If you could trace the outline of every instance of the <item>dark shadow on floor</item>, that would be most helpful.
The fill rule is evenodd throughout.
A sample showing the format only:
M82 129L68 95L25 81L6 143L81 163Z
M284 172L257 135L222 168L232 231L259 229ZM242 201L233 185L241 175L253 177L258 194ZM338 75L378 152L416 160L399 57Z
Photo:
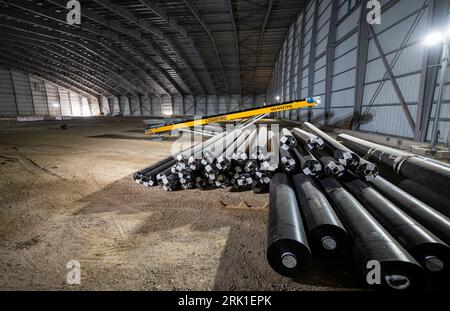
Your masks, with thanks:
M320 260L316 260L311 273L301 280L294 281L276 274L269 266L266 259L267 210L257 209L226 209L223 205L237 205L244 199L249 206L262 206L268 199L268 195L257 195L252 192L235 193L223 188L213 191L192 190L172 192L166 192L158 187L148 188L134 183L130 175L114 182L100 190L79 200L85 204L76 214L89 214L105 212L130 213L150 212L151 214L142 225L135 230L134 234L143 235L158 232L166 232L176 228L188 225L196 232L206 232L225 228L229 230L226 244L220 258L214 284L212 290L319 290L323 287L334 288L360 288L355 274L351 272L351 263L340 263L336 261L325 263Z

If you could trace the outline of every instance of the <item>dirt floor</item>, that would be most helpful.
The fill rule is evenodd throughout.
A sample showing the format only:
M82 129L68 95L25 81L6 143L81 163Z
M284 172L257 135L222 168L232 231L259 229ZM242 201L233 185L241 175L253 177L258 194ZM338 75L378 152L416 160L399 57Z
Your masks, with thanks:
M271 270L265 256L268 195L256 195L251 192L233 193L226 189L211 191L192 190L169 193L157 188L147 188L133 183L132 173L168 155L174 139L163 141L150 141L142 135L144 124L138 119L67 120L68 130L59 129L61 122L52 121L21 125L0 123L0 290L48 290L52 289L77 290L334 290L359 288L358 278L350 267L353 263L321 262L302 280L293 280L281 277ZM71 260L79 260L81 264L81 285L68 285L66 281L68 270L65 265Z

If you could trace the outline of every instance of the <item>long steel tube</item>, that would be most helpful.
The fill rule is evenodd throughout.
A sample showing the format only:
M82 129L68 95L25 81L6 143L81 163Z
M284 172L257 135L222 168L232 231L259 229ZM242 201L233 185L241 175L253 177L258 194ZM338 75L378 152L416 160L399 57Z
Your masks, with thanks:
M368 142L345 134L342 134L337 137L344 142L342 143L369 160L380 164L392 170L397 174L408 178L420 184L424 185L431 190L437 192L450 199L449 183L450 177L450 167L444 165L440 165L434 161L429 161L425 158L391 148Z
M146 173L142 178L142 184L145 186L150 187L155 185L156 183L156 176L167 169L170 168L178 162L175 158L171 158L171 160L162 164L158 166L154 169Z
M233 145L232 143L225 151L220 160L224 160L226 159L230 161L233 160L233 156L237 151L239 147L245 143L246 139L252 132L249 128L240 134L235 141Z
M358 155L346 147L318 128L311 124L307 122L303 123L303 127L312 133L320 137L324 140L325 144L325 150L331 154L337 161L346 167L352 170L356 170L359 164L360 159Z
M142 169L134 174L133 177L136 183L141 183L141 181L145 174L146 174L151 171L168 162L173 160L173 157L170 156L168 157L158 161L155 163L143 169Z
M204 160L205 152L209 148L214 145L223 146L224 142L223 142L226 138L229 135L233 133L234 132L226 133L228 132L224 132L217 135L217 139L212 140L212 139L209 140L203 144L198 147L195 147L192 151L191 155L188 160L188 167L192 170L197 170L199 169L201 165L203 160ZM182 158L185 159L185 157ZM184 159L183 162L185 161Z
M359 179L354 179L344 183L349 190L365 207L391 235L395 236L402 246L429 272L430 276L440 279L448 273L450 264L450 248L440 239L426 229L411 217L375 190Z
M268 130L266 125L260 125L259 128L258 132L256 148L257 148L257 159L263 162L266 158L268 153Z
M244 160L245 161L250 158L250 150L252 150L257 136L257 130L255 129L247 136L242 144L236 144L236 149L232 156L234 160L240 163L240 164L244 164ZM253 159L257 159L257 153L253 158Z
M424 269L417 262L376 220L335 178L326 178L319 181L334 204L335 209L339 217L353 238L354 242L353 251L355 259L361 271L364 278L367 278L368 273L373 270L369 269L371 262L380 264L381 284L370 284L372 287L399 290L414 290L427 288L427 276Z
M323 150L325 146L325 143L322 138L305 131L298 128L293 128L292 133L297 140L303 142L303 143L309 151L315 150Z
M180 161L191 159L189 158L194 155L211 144L212 144L221 139L227 134L226 132L222 132L205 141L200 143L196 144L190 148L178 154L176 158Z
M283 172L287 173L291 173L295 171L296 169L298 164L289 150L283 149L280 146L280 166Z
M292 134L291 131L285 128L283 128L281 132L280 143L280 148L287 151L292 149L296 147L297 146L297 142L295 138Z
M223 172L227 171L231 168L233 160L233 155L239 146L244 143L246 139L251 132L250 130L245 130L245 131L238 133L236 140L231 143L227 145L227 147L223 153L217 158L217 162L216 165L219 170Z
M269 171L275 172L279 167L280 153L279 155L280 149L280 140L279 142L280 137L279 133L271 129L272 130L268 130L266 147L258 150L266 152L267 153L263 154L259 153L259 159L261 162L260 166L260 170Z
M312 248L322 254L327 255L337 255L342 254L350 249L350 238L346 230L327 199L323 193L316 184L313 178L304 174L297 174L293 176L293 180L300 208L308 230Z
M428 205L422 202L380 176L368 183L384 196L430 231L442 240L448 245L450 245L450 218L438 212Z
M269 204L269 218L267 242L268 247L267 252L267 258L270 265L276 272L286 277L297 278L309 271L312 261L312 257L302 220L300 214L295 194L286 174L275 174L270 185Z
M312 153L319 161L321 164L324 170L325 174L329 175L330 176L339 177L343 176L345 170L344 166L331 156L323 150L313 150Z
M298 167L305 175L310 176L316 176L322 173L322 166L320 162L309 152L305 149L301 143L291 151L293 156L297 162Z
M450 217L450 201L445 197L438 193L431 190L427 188L423 185L412 180L401 176L396 175L388 169L381 167L380 166L381 176L390 182L395 184L400 188L416 198L430 206L437 211L449 217Z

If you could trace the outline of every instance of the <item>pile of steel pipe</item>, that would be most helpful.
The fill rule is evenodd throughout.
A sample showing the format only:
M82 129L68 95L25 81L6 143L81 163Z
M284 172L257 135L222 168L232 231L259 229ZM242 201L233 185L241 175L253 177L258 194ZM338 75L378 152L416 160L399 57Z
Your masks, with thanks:
M450 167L420 156L408 153L402 151L372 143L366 141L346 134L342 134L337 137L346 146L352 149L366 159L386 168L390 170L395 174L407 178L424 185L432 191L439 193L450 200L449 182L450 178Z
M243 191L252 190L256 193L268 193L270 181L275 171L278 170L279 154L278 150L279 146L279 134L262 126L258 130L241 128L219 134L180 153L173 158L168 158L138 172L134 176L136 183L141 183L147 186L161 185L165 191L185 190L197 188L204 189L209 189L230 187L235 191ZM292 134L286 142L295 147L296 142Z
M366 142L347 135L340 135L337 140L309 123L305 123L304 128L284 129L278 134L264 126L257 129L239 129L218 135L186 150L175 157L166 158L134 174L134 180L147 186L160 185L166 191L190 189L213 189L230 187L231 191L253 191L257 193L269 192L269 220L267 240L267 258L270 265L276 272L286 277L297 278L308 273L316 257L339 257L343 260L352 260L361 273L361 278L374 288L397 290L408 290L445 287L450 273L450 202L447 188L450 183L449 166L439 162ZM379 275L374 275L373 268L379 266Z
M416 197L424 193L415 193L413 184L418 179L406 173L402 175L385 169L386 164L368 155L367 160L358 148L353 149L350 145L344 145L310 124L305 123L304 128L308 130L296 129L290 130L298 145L287 152L280 151L280 157L294 160L297 167L289 171L283 167L285 160L280 161L280 166L277 183L271 182L269 195L270 205L268 235L268 260L274 270L284 276L294 275L298 277L297 266L293 265L292 271L281 262L282 253L288 254L285 263L295 263L298 257L292 249L300 244L308 249L314 257L308 253L307 258L330 256L340 256L342 260L353 260L367 284L374 289L410 290L448 287L446 280L450 275L450 221L442 207L450 208L450 201L442 197L433 200L440 202L440 210ZM413 161L409 168L419 161L425 161L414 168L430 169L428 173L416 172L419 176L438 174L437 180L449 187L450 178L443 177L448 166L433 160L420 158ZM273 224L281 224L285 219L278 219L286 210L292 214L292 206L295 202L301 219L291 216L291 222L284 222L286 239L291 244L275 244L279 249L279 253L273 253L273 241L284 236L279 233L281 229L273 230ZM391 175L402 185L397 186L386 179ZM296 202L290 198L290 190L296 193ZM289 236L294 228L297 233L295 240ZM277 199L281 192L286 197L285 201ZM284 193L277 189L279 183L283 185ZM375 267L379 267L379 275L373 273ZM385 154L376 154L381 160ZM380 172L375 164L382 165ZM410 184L408 191L404 186ZM443 168L437 172L436 167Z

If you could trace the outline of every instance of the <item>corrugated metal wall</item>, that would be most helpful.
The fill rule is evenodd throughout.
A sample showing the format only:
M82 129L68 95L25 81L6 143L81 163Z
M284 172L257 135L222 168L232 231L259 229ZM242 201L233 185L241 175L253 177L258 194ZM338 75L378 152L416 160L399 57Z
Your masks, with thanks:
M30 82L35 114L36 115L42 116L49 115L49 111L48 107L47 98L45 87L45 82L42 80L30 76Z
M116 114L121 113L120 105L119 102L119 98L114 96L110 98L108 98L109 104L111 110L111 114L113 115Z
M161 101L160 97L156 96L150 96L152 114L152 116L156 116L160 117L163 116L162 109Z
M367 22L367 1L345 0L311 0L299 14L288 33L273 69L273 74L268 90L268 102L272 103L313 96L321 96L322 106L311 109L302 109L295 112L286 112L277 114L282 118L303 121L308 120L318 123L325 123L335 126L352 126L357 130L418 139L418 125L411 129L401 105L400 100L388 75L382 57L387 60L413 119L418 121L418 108L423 90L425 69L424 60L429 51L421 41L431 29L437 9L431 10L431 4L444 1L413 0L403 1L380 1L382 5L381 24L372 26L380 45L382 54L378 49ZM445 92L444 105L440 122L441 142L446 142L450 135L450 86ZM429 129L433 126L434 107L431 115ZM450 73L446 81L450 85Z
M99 115L99 105L97 99L93 97L87 98L83 97L76 93L70 92L66 89L44 80L37 77L18 72L2 69L0 69L0 117L9 117L34 115L47 116L84 116Z
M73 92L69 91L69 96L71 104L72 114L74 116L82 116L81 103L81 97L77 94Z
M88 101L91 114L91 116L99 116L100 114L100 107L98 99L94 97L89 97L91 98L87 98Z
M14 88L16 99L18 114L25 116L34 114L34 110L31 92L29 79L28 75L21 73L12 71L11 73L13 78Z
M16 115L17 113L15 98L13 88L12 78L11 74L9 70L0 69L0 117L4 116L5 117L11 117Z
M441 111L439 125L439 129L441 137L440 141L449 142L450 140L450 65L449 67L446 76L442 107L441 106ZM433 126L436 107L436 99L433 103L432 110L430 116L430 121L427 139L431 140L431 131ZM434 98L437 98L437 89L439 85L436 86L435 94Z
M59 93L60 102L61 106L62 114L64 116L71 116L73 115L72 110L70 99L69 91L65 89L61 88L58 87Z
M173 115L172 99L171 96L167 95L162 95L161 98L162 111L163 115Z
M136 116L140 116L141 114L140 104L139 100L139 96L137 95L129 98L130 105L131 109L131 115Z
M104 97L105 96L100 96L99 109L99 113L103 113L103 115L107 116L111 114L111 110L109 105L108 98Z
M47 82L45 82L45 86L46 90L49 112L50 115L59 116L62 114L61 111L60 99L59 98L58 89L56 85L51 84Z
M114 96L108 98L103 96L86 98L76 93L33 76L29 76L21 73L13 72L11 77L10 72L6 70L2 74L3 87L1 91L5 94L2 98L13 104L7 105L2 105L0 109L12 116L17 114L12 84L13 80L18 102L19 115L33 115L35 109L37 115L70 116L84 116L110 115L121 113L126 116L153 116L157 117L174 116L184 116L191 117L195 115L211 115L262 106L266 103L265 95L254 96L238 95L174 95L150 96L144 95L122 96L118 97Z
M83 97L81 97L81 110L82 116L91 116L91 112L89 103L87 98Z
M140 101L142 108L142 114L145 116L149 116L153 115L152 110L151 98L148 96L140 96Z

